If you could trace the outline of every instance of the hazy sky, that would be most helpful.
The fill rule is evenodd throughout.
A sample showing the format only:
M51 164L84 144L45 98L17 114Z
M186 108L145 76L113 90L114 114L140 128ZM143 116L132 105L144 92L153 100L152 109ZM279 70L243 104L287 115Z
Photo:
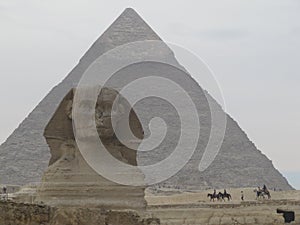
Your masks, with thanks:
M271 159L276 167L288 177L293 185L300 189L300 117L300 6L300 0L201 0L187 1L154 0L150 1L138 0L101 1L97 0L84 1L66 0L0 0L0 74L1 78L0 89L0 142L2 143L17 126L49 91L53 86L60 82L77 63L80 58L98 37L126 7L133 7L164 40L184 47L191 50L204 59L214 72L224 94L227 112L235 119L259 149Z

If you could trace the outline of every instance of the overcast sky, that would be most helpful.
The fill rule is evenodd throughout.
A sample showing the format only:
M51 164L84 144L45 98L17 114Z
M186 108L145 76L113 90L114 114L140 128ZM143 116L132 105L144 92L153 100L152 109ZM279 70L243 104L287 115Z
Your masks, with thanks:
M49 91L53 86L60 82L77 63L80 58L91 45L126 7L133 7L164 40L190 49L203 59L213 70L224 94L226 110L239 124L259 149L271 159L276 167L287 176L292 184L300 189L300 139L299 135L300 125L300 68L300 1L296 0L190 0L183 1L165 0L156 1L132 0L106 1L92 0L88 1L64 0L0 0L0 74L1 78L0 89L0 142L2 143L17 126Z

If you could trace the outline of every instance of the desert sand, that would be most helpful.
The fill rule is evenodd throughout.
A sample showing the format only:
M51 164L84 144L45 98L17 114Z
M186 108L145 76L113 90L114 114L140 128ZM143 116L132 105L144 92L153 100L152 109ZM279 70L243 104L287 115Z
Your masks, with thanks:
M254 225L255 224L263 225L268 224L272 225L279 224L285 224L284 221L283 214L278 214L277 209L295 212L295 221L290 224L300 224L300 191L270 191L272 199L256 199L256 194L254 191L255 188L244 188L242 189L227 189L227 192L232 195L232 201L218 201L212 202L207 196L208 192L212 194L213 190L186 192L181 193L177 190L165 190L155 193L152 191L147 190L146 197L148 204L148 211L153 213L151 214L160 219L161 224L170 225L190 225L195 224L200 225L242 224ZM244 201L240 200L242 190L244 194ZM217 192L222 191L223 193L223 190L217 190Z
M278 214L277 209L288 211L293 211L295 214L295 221L289 224L300 224L300 191L295 190L289 191L271 191L272 199L256 199L254 188L232 189L226 189L232 196L232 201L212 201L206 196L214 190L196 191L183 191L172 189L164 189L157 191L146 189L145 196L147 203L147 207L146 211L135 212L131 210L115 211L104 210L100 207L88 208L83 206L79 207L50 207L35 201L35 194L36 187L32 186L22 187L20 192L14 194L10 194L11 201L0 203L0 211L3 215L1 216L0 223L4 225L12 224L16 225L33 224L38 224L53 225L64 224L68 219L68 224L73 225L119 224L134 225L146 224L156 225L160 224L165 225L232 225L236 224L245 225L285 225L283 214ZM241 201L241 191L243 191L245 200ZM96 218L96 220L90 220L90 218ZM107 223L107 221L115 221L111 223ZM28 223L29 221L37 223Z

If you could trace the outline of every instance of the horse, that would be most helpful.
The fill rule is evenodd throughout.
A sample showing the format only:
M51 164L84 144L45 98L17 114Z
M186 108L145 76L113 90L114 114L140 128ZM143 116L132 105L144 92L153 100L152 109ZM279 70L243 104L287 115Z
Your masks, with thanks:
M227 193L223 193L219 192L218 195L218 199L226 201L225 200L225 198L227 198L229 202L232 198L231 195Z
M207 196L208 197L210 197L210 201L213 200L213 202L216 198L217 199L219 200L219 196L216 194L212 194L208 193Z
M232 198L231 195L228 193L223 193L219 192L219 193L224 201L225 201L225 198L229 199L228 200L229 202Z
M271 199L271 197L270 193L268 189L266 189L262 192L266 195L267 195L268 199Z
M265 190L259 190L255 189L254 192L256 192L256 199L258 199L262 197L264 200L266 195L267 196L269 200L270 198L271 200L271 196L270 193L267 189Z

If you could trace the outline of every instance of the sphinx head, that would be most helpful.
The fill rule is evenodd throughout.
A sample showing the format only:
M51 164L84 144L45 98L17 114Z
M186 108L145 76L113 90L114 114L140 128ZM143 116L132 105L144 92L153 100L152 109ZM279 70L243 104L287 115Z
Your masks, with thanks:
M80 113L82 117L87 118L81 129L85 130L86 138L89 134L89 130L96 125L96 127L99 137L105 139L114 137L114 131L113 127L116 127L121 119L125 119L124 116L125 107L129 104L120 96L116 90L109 88L102 88L98 96L95 108L93 102L89 100L82 100L79 102L80 108ZM73 119L72 113L73 107L73 98L68 100L67 100L65 112L68 118L71 120ZM94 118L90 118L91 114Z
M125 98L120 95L115 89L103 87L95 100L91 101L89 96L77 102L78 113L74 112L74 103L76 88L69 92L63 100L47 126L44 134L50 147L52 155L52 159L50 164L57 160L61 155L60 147L59 143L64 143L68 140L73 140L75 143L75 133L76 135L76 139L89 145L100 138L102 142L110 152L113 155L120 159L123 157L125 160L126 161L135 163L136 155L135 151L128 148L122 144L125 138L128 132L123 132L126 134L120 134L124 139L120 142L115 131L116 129L119 133L124 126L128 125L128 120L130 129L137 139L143 139L143 132L142 127L134 111ZM74 122L75 118L80 121L79 125L74 130ZM114 153L116 149L124 155L121 157L117 157L120 154ZM136 149L134 145L132 149Z
M95 121L96 127L98 134L101 139L109 139L113 137L115 132L114 131L113 127L118 127L119 123L122 119L126 119L124 114L125 110L125 101L122 97L118 95L118 92L112 89L104 88L102 88L100 93L98 97L95 109ZM114 108L113 106L114 103Z

